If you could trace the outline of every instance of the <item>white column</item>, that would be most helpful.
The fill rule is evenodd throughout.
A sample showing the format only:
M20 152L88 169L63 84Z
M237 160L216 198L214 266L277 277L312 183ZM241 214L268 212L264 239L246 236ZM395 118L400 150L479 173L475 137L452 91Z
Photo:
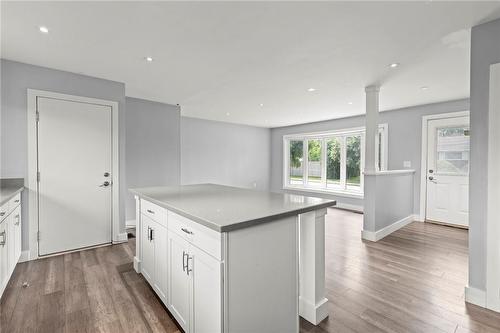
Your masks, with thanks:
M300 214L299 219L300 236L299 243L299 315L313 324L316 325L328 316L328 301L326 297L325 286L325 221L326 209L321 209L316 211Z
M378 128L379 106L379 90L380 90L378 86L369 86L365 88L366 96L366 108L365 125L366 129L365 140L365 172L373 172L377 169L375 167L376 141L376 136L378 136Z
M376 177L373 173L376 171L375 156L377 150L376 143L376 136L378 136L379 97L379 86L369 86L365 88L366 96L366 105L365 126L366 130L365 135L365 154L364 183L364 204L363 225L362 238L369 240L373 240L368 236L375 231L376 203Z

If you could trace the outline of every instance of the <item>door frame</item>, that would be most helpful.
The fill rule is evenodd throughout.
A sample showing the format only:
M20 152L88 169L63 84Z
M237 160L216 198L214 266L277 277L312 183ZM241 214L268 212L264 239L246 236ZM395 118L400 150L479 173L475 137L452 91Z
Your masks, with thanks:
M27 173L27 179L25 179L25 184L28 194L29 212L28 210L29 238L29 256L28 260L34 260L39 258L38 234L39 228L39 216L38 193L37 170L38 165L37 150L37 141L38 143L36 120L37 122L37 97L43 97L83 103L97 104L111 107L112 126L111 130L112 142L112 202L111 206L112 218L111 226L112 236L111 243L123 242L123 236L119 232L120 211L119 206L120 185L119 162L119 121L118 102L46 91L33 89L27 89L27 146L28 150Z
M429 121L434 120L451 118L462 117L470 117L470 111L459 111L457 112L453 112L437 114L427 115L422 117L422 126L421 149L421 157L420 180L420 196L419 221L425 222L426 216L427 194L427 176L428 142L428 125Z

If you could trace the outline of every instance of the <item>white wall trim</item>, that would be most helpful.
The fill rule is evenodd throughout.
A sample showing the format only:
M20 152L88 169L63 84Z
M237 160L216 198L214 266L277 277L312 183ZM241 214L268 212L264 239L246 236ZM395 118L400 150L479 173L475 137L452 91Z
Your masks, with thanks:
M469 303L483 307L487 306L486 305L486 291L482 290L468 286L466 286L465 289L465 301Z
M118 102L86 97L63 94L47 91L31 89L27 89L27 133L28 155L28 176L25 180L25 186L28 192L29 202L29 212L28 216L29 228L29 258L32 260L39 258L39 253L37 237L38 227L38 202L37 197L38 193L37 174L37 140L36 123L37 97L45 97L87 103L105 105L111 107L112 111L112 178L113 185L112 188L112 242L121 242L124 237L119 234L120 228L120 220L119 199L120 193L119 152L119 117Z
M391 224L391 225L385 227L377 231L372 231L362 230L362 238L366 240L375 242L380 240L385 237L397 230L401 228L414 221L414 215L412 214Z
M419 217L419 221L425 221L426 215L426 203L427 181L427 141L428 123L430 120L451 118L462 117L466 116L469 117L470 111L459 111L457 112L453 112L437 114L427 115L422 117L422 125L421 148L421 157L420 180Z
M113 244L124 243L122 242L127 242L128 238L128 236L127 232L123 233L119 233L116 238L116 239L113 240Z
M25 262L30 260L30 251L28 250L24 251L22 251L18 262L19 263Z
M351 204L343 203L338 202L335 206L331 207L341 209L353 211L362 213L363 211L363 206L361 205L355 205Z
M488 169L487 204L486 249L486 307L500 313L500 226L498 222L498 204L500 201L500 178L498 174L500 167L500 133L498 129L500 125L500 63L490 66L488 130Z

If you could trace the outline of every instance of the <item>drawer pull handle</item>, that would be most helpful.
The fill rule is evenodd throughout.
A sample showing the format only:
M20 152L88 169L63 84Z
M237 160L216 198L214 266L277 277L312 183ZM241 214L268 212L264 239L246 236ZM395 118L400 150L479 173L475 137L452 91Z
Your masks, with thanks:
M19 203L21 201L18 199L13 202L15 203Z
M147 212L151 214L155 214L155 212L149 209L147 209Z
M4 216L6 213L7 212L0 212L0 216Z
M192 235L193 233L193 232L185 228L181 228L182 231L188 234Z
M1 246L5 246L6 242L6 231L2 231L4 232L0 233L1 238L2 236L2 241L0 241L0 244Z

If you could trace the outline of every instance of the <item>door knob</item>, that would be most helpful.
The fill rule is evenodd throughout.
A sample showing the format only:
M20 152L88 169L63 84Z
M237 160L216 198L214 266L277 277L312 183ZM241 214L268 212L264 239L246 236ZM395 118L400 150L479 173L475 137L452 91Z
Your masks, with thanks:
M105 181L100 185L98 186L101 187L107 187L111 184L110 183L109 181Z
M437 183L437 178L436 180L433 176L429 176L428 178L431 182L436 183Z

